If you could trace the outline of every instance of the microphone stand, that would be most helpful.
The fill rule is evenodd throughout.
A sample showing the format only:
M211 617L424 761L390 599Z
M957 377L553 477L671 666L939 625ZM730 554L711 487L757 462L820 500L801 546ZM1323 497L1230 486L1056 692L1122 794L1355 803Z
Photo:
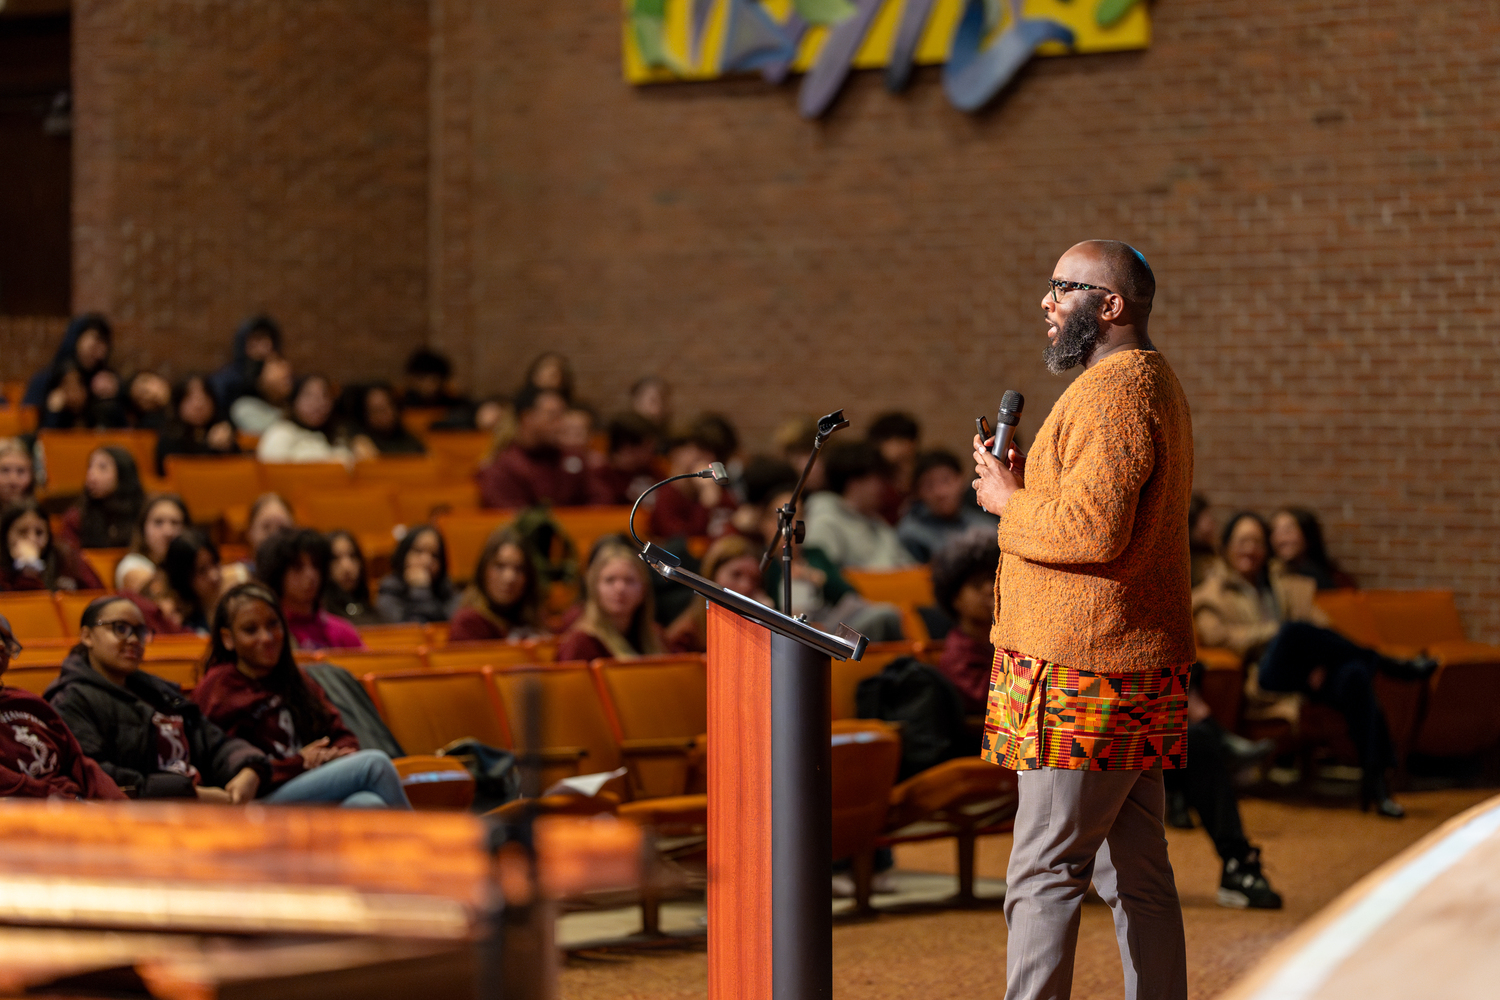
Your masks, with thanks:
M778 511L778 528L760 561L760 572L764 576L779 540L782 544L782 584L783 598L781 611L788 616L792 615L792 569L794 543L801 543L805 536L805 524L796 519L796 510L811 470L827 438L840 429L849 426L849 421L844 418L842 408L819 419L811 453L796 484L791 498Z

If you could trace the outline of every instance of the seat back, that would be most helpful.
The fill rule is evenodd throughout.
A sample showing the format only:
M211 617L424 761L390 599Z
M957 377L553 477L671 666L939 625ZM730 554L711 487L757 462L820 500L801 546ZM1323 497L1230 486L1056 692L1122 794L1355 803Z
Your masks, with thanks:
M868 600L895 604L899 606L926 607L935 604L930 567L926 565L892 570L868 570L846 569L841 571L846 580Z
M361 485L381 485L398 487L423 486L442 481L447 473L447 465L440 459L425 455L394 455L357 463L353 476L355 483Z
M259 468L264 489L276 492L295 502L304 495L324 491L348 488L351 484L349 471L341 463L262 463Z
M82 614L87 605L96 599L104 596L113 590L112 573L110 578L106 579L101 576L109 590L70 591L59 591L54 595L58 613L61 619L65 637L76 638L80 632Z
M347 530L357 535L389 535L398 521L391 495L393 487L387 483L323 489L305 490L293 501L300 524L326 531L340 529Z
M574 542L580 561L585 559L595 543L603 536L611 534L628 534L630 506L594 506L588 507L556 508L550 514L562 529Z
M451 643L444 647L430 649L428 656L430 666L434 669L472 669L486 666L498 667L549 662L555 659L556 641L540 642L533 640L510 642L501 640Z
M409 485L403 484L394 497L399 524L412 525L431 522L440 515L451 513L479 513L480 497L477 484L471 481L441 485L436 485L436 480L429 480L421 484ZM465 574L472 570L472 566L465 568Z
M127 548L82 549L81 556L105 588L112 590L116 587L115 573L120 562L128 552Z
M425 623L401 623L392 625L380 625L359 627L359 633L367 648L375 651L398 652L414 652L420 647L429 645L430 629Z
M47 668L56 671L77 643L76 637L69 639L52 638L27 641L22 652L11 660L10 672L22 668ZM0 681L3 681L11 675L7 673Z
M854 719L856 715L856 691L860 681L880 673L888 663L902 656L916 655L916 644L906 641L882 642L868 645L861 660L832 661L830 669L830 699L831 719Z
M195 686L199 677L199 661L188 659L158 659L144 662L141 667L142 671L177 684L185 691L191 691Z
M1359 592L1369 610L1384 645L1425 649L1437 643L1464 641L1467 637L1451 590L1368 590Z
M148 663L158 660L187 660L201 663L209 653L210 637L190 633L186 634L160 634L146 647L144 660Z
M871 850L883 828L900 761L901 744L894 728L874 720L840 720L832 724L830 758L833 858L839 860Z
M14 687L39 696L43 695L46 689L59 674L59 666L54 664L30 666L11 665L0 678L6 686Z
M1355 643L1372 648L1382 644L1380 629L1362 592L1350 589L1320 591L1315 598L1316 605L1327 614L1334 629Z
M629 741L663 739L693 740L707 731L706 661L701 654L647 657L629 660L597 659L591 665L616 741L627 746ZM651 797L683 794L687 791L689 759L686 755L667 753L631 759L637 795Z
M357 678L369 674L381 674L425 671L427 667L425 647L414 650L400 651L333 649L320 651L315 659L342 667Z
M587 662L571 661L498 668L493 672L494 684L500 694L508 727L516 747L521 744L527 731L525 689L528 684L538 684L540 700L539 751L575 746L588 752L577 765L558 763L543 766L542 790L557 780L575 773L596 773L614 770L620 766L622 758Z
M498 528L514 520L514 511L489 511L457 512L440 515L435 523L444 540L447 551L450 577L456 582L467 582L472 575L476 563L490 535Z
M223 517L229 508L246 505L263 491L258 464L253 455L197 456L172 455L165 459L165 471L174 491L181 496L198 523L211 524Z
M38 432L37 438L44 456L47 478L46 491L49 496L77 493L82 489L89 456L95 448L108 445L121 447L130 452L143 476L150 476L155 469L156 432L126 429L102 431L43 430Z
M13 633L23 644L32 639L55 639L76 638L78 631L76 627L69 631L61 618L56 601L51 593L43 591L0 593L0 612L9 620Z
M471 478L491 449L493 438L489 432L479 431L438 431L427 434L424 439L428 454L447 465L449 476L461 479Z
M457 739L468 737L496 747L508 747L512 742L490 670L427 671L364 676L363 682L382 717L399 743L410 753L432 753Z

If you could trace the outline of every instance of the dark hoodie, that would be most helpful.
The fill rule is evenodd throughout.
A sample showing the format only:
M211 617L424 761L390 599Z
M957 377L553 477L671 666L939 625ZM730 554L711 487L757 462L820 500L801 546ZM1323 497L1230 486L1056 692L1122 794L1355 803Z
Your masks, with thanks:
M112 330L104 315L97 313L86 313L73 318L67 326L62 340L48 366L35 373L28 382L22 405L45 409L47 395L54 386L69 363L76 363L75 354L78 341L84 332L92 329L100 333L106 341L112 343ZM107 367L107 363L94 371L81 372L86 385L94 373Z
M274 350L279 353L282 347L282 333L275 320L265 315L255 315L243 321L234 334L232 360L209 378L207 384L218 405L219 412L227 414L231 405L242 396L254 393L263 362L252 360L247 353L247 342L254 333L265 333L271 338Z
M131 798L195 798L197 785L222 788L246 766L257 770L263 786L269 784L270 766L265 754L244 740L230 738L204 715L197 705L184 696L179 685L140 671L131 674L122 686L114 684L90 666L85 648L76 646L62 664L60 676L46 689L45 697L71 729L84 753L95 760ZM168 726L185 742L186 760L175 770L163 770L162 758L172 736Z

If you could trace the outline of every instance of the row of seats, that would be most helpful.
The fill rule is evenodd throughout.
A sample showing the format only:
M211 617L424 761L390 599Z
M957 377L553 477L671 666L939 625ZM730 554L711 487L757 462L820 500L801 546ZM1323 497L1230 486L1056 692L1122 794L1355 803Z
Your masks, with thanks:
M1376 677L1376 691L1387 716L1398 755L1403 761L1410 751L1433 756L1464 756L1482 752L1500 743L1500 714L1483 708L1500 700L1500 646L1468 641L1451 590L1338 590L1319 593L1317 600L1336 630L1355 642L1394 657L1430 656L1440 663L1437 672L1424 683L1400 681L1382 675ZM1204 695L1220 723L1231 729L1241 728L1244 668L1239 657L1230 650L1202 648L1197 655L1205 667ZM1353 758L1340 717L1323 706L1308 704L1303 710L1301 724L1303 742L1311 752L1330 744L1341 757Z

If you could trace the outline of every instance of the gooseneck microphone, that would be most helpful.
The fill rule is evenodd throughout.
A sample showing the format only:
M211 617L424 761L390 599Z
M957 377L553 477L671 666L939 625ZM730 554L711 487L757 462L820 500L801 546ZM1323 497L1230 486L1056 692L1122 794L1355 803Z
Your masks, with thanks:
M1007 460L1007 453L1013 439L1024 405L1024 396L1017 391L1007 390L1003 395L997 416L994 443L990 452L1004 464Z
M642 541L637 534L634 526L636 513L643 500L654 491L669 483L688 478L710 478L720 486L728 485L730 480L725 466L719 462L712 462L709 468L701 471L673 476L655 484L643 492L632 507L629 519L629 530L637 545L642 546L642 554L649 562L653 558L664 558L673 566L680 565L680 561L659 547Z

